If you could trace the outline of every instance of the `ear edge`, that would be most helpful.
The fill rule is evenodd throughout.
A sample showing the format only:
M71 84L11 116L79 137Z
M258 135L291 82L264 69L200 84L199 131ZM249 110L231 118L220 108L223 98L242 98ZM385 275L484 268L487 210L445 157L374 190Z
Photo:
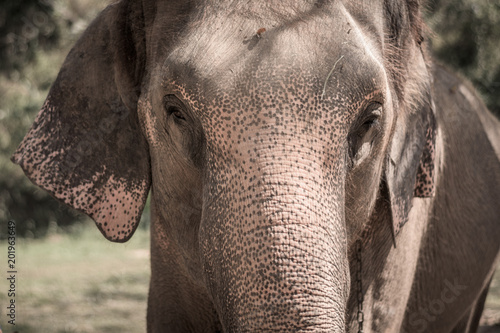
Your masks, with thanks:
M122 2L110 6L94 21L69 53L49 94L33 125L11 158L13 162L19 165L30 180L59 200L94 219L98 228L109 241L126 242L136 230L147 198L151 180L148 149L146 139L142 138L136 112L136 102L124 100L131 96L132 76L123 78L117 75L116 53L109 41L114 17L126 6L134 6L129 2ZM127 161L135 160L134 164L126 167L119 157L128 156ZM95 51L87 48L88 44L95 45ZM119 83L128 80L122 88ZM127 138L119 133L129 133ZM116 202L109 198L119 198Z
M412 170L412 168L408 168L403 175L398 173L396 163L391 158L390 152L386 161L383 181L387 188L387 192L389 203L392 229L394 238L408 221L409 217L409 213L412 207L412 201L414 197L426 198L435 196L434 166L435 152L436 128L436 124L434 112L434 103L429 95L429 102L425 103L421 110L423 113L422 117L425 130L425 142L413 146L422 147L418 155L418 166ZM404 183L406 177L412 177L409 179L414 179L412 187L399 183Z
M133 236L139 224L143 210L145 206L150 187L150 177L147 177L134 186L130 186L130 182L122 181L114 181L113 176L111 176L106 185L98 189L100 193L95 195L95 200L91 202L83 200L91 192L96 190L92 187L93 183L82 184L80 188L69 188L61 184L59 186L41 181L42 178L38 175L43 172L32 165L26 164L21 151L17 150L11 157L11 161L21 167L26 176L31 182L44 190L57 200L86 215L93 219L100 231L107 240L115 242L126 242ZM129 210L119 209L128 206ZM117 198L115 199L104 199L102 198ZM126 184L127 190L123 184Z
M429 125L426 132L426 144L421 156L417 173L414 192L414 196L423 198L432 197L435 195L435 156L436 134L436 123L433 108L429 114Z

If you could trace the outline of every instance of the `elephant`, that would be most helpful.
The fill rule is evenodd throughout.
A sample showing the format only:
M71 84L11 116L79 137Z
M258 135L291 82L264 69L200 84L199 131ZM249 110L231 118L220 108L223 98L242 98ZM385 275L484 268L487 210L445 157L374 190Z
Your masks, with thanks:
M253 332L257 331L308 332L475 332L500 252L500 125L468 82L432 60L425 39L427 34L420 0L381 0L189 1L121 0L108 6L91 24L70 51L36 119L12 158L33 182L64 203L90 216L107 240L124 243L133 235L150 192L151 200L151 274L147 316L147 332Z

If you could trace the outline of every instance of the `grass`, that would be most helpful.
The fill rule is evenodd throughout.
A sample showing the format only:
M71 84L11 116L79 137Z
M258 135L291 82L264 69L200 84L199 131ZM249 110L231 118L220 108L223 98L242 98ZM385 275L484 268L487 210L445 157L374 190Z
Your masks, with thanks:
M149 279L149 236L147 230L139 229L129 243L119 244L108 242L94 226L83 225L76 235L63 235L55 234L44 241L23 239L18 239L17 249L16 324L15 329L6 323L4 305L0 310L2 315L0 320L4 333L18 331L23 333L48 332L66 333L73 332L146 332L146 307ZM3 306L8 300L4 290L8 289L2 278L0 302ZM3 241L0 248L6 251L6 245Z
M6 280L2 277L0 285L0 321L4 333L12 333L16 331L24 333L47 332L61 333L114 332L146 332L146 307L149 279L149 235L147 230L140 228L128 243L122 244L111 243L104 238L92 224L82 224L71 234L59 234L55 232L45 240L17 239L16 253L17 267L16 324L15 328L7 324L4 304L8 303ZM492 284L485 311L488 316L497 319L500 313L500 268ZM0 251L7 251L7 243L0 242ZM1 265L5 265L2 271L7 272L6 263L2 260Z

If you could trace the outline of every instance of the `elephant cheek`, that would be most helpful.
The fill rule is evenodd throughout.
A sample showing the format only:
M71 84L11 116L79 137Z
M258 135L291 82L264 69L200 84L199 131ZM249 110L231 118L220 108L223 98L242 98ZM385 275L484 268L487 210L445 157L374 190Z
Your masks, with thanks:
M303 204L304 193L298 196L296 184L280 184L262 188L260 200L249 200L240 204L241 210L234 210L235 193L219 196L217 201L204 207L200 235L204 267L208 286L225 331L284 330L305 331L310 330L330 332L343 332L345 328L344 313L350 285L346 248L346 239L343 210L329 208L344 206L337 203L312 201L308 204ZM323 197L310 188L306 196L310 198ZM285 195L269 195L269 193L288 193Z

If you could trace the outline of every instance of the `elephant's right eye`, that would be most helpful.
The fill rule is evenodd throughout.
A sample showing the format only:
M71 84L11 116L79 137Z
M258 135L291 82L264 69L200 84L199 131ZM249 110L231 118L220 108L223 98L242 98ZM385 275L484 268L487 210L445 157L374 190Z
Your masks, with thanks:
M174 106L171 106L167 108L167 116L171 116L178 120L186 120L182 112L178 107Z
M186 121L186 117L185 108L184 104L174 95L166 95L164 98L164 106L167 118L168 119L170 118L177 122L179 122Z

